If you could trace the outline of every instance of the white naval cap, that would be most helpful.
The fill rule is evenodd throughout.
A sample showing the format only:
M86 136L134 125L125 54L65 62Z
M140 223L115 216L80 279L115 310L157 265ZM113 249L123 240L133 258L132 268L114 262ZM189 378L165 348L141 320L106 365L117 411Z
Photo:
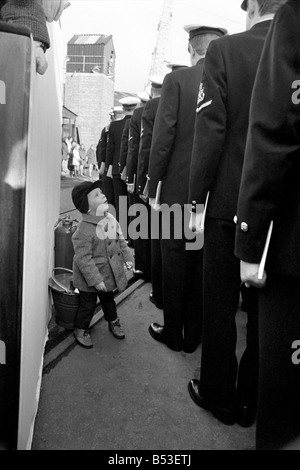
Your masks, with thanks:
M145 89L144 91L140 91L137 95L139 99L143 102L146 102L150 100L150 96L148 92Z
M123 112L123 107L121 106L114 106L112 109L110 114L122 114Z
M173 71L181 68L185 68L189 66L186 64L181 63L183 62L166 62L166 66Z
M197 36L205 34L214 34L221 37L227 34L228 32L226 29L218 27L213 26L209 26L197 24L190 24L185 26L184 25L184 29L189 35L189 40L190 40Z
M149 81L151 82L151 86L155 88L161 88L163 83L164 77L163 75L151 75L153 76L149 76Z
M122 106L123 108L128 110L136 108L137 105L141 102L140 98L132 96L128 96L119 100L119 102Z

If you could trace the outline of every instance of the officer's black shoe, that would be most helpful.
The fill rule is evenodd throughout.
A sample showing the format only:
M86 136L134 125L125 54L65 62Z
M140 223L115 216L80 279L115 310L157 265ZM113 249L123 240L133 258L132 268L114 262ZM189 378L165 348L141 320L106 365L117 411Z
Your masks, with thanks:
M143 271L139 270L133 269L133 271L132 271L135 278L142 278L143 276Z
M153 293L152 291L149 295L149 300L159 309L163 309L163 305L156 301L153 295Z
M254 424L256 416L256 411L255 407L251 406L238 404L236 408L236 422L242 427L248 428L252 426Z
M184 340L183 345L183 352L188 353L194 353L197 349L200 344L201 344L202 340L202 338L196 342L188 342Z
M207 401L201 396L199 391L200 381L196 379L192 379L188 384L188 390L191 397L195 404L204 409L211 412L216 418L224 424L229 425L233 425L235 422L235 416L234 411L230 406L230 408L213 405Z
M183 342L183 346L182 348L183 352L190 354L191 354L196 351L202 342L202 337L200 334L196 340L195 337L192 340L190 337L189 341L187 338L184 338Z
M164 332L164 327L156 323L152 323L149 327L149 332L153 339L164 344L170 349L174 351L179 351L183 350L181 345L172 344L166 340Z

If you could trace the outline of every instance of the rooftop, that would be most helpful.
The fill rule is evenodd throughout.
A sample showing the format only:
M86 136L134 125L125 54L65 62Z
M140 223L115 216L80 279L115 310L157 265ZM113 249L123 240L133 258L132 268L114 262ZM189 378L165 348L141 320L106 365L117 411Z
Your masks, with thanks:
M106 44L112 39L112 35L94 34L78 34L74 36L68 41L68 45L72 44L79 45L89 45L102 44Z

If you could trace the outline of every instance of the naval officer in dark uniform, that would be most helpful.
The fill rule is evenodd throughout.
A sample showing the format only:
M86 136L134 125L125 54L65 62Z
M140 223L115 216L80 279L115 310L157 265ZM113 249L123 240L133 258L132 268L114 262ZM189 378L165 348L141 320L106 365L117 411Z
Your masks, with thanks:
M152 98L145 106L143 110L139 152L138 156L137 175L137 191L140 198L148 204L148 186L147 181L150 153L152 140L153 128L161 94L163 78L162 76L150 76L149 79L151 86L150 94ZM162 295L162 268L160 244L159 239L152 236L151 233L151 249L151 273L152 291L149 296L150 300L156 307L161 309L163 304ZM151 222L151 209L149 206L150 214L150 224Z
M241 259L241 275L243 280L257 287L263 287L259 292L259 340L260 350L257 424L256 429L256 446L257 450L300 449L300 254L300 74L300 1L290 0L278 10L265 43L253 91L250 113L250 119L238 206L238 220L236 236L236 256ZM263 278L258 280L258 270L271 220L274 224Z
M102 165L104 162L103 182L103 190L107 198L109 204L115 209L116 207L114 192L113 184L112 175L108 173L109 168L107 147L108 148L110 123L107 127L106 139L102 142L106 144L104 148L104 144L102 148L105 154L101 156ZM123 106L115 106L112 111L113 113L111 118L111 122L121 120L124 118L123 111ZM103 172L103 165L100 171Z
M142 91L137 95L141 102L139 107L134 112L130 121L129 132L127 157L126 160L126 182L130 207L136 204L143 204L147 214L147 220L143 222L148 225L150 232L150 218L148 215L150 211L148 204L143 201L138 195L137 191L136 178L140 140L142 116L144 107L151 97L147 91ZM133 272L136 277L141 277L146 280L151 280L151 242L149 234L147 238L138 237L134 236L132 241L135 255L135 268ZM132 223L135 217L133 215L129 221Z
M162 87L163 77L159 76L153 76L148 78L151 84L151 95L152 99L146 104L143 110L139 152L137 170L137 188L138 194L142 197L144 196L147 201L148 195L144 193L145 188L147 181L150 153L154 123L159 103Z
M120 197L127 197L127 190L126 183L121 178L119 162L120 157L121 143L124 128L127 120L130 120L133 112L136 107L139 100L135 97L127 97L120 100L123 111L123 118L112 122L109 128L107 148L107 155L108 175L112 176L114 192L116 215L117 220L120 222L120 216L119 212L120 202ZM127 233L127 227L122 227L124 235Z
M239 260L234 256L235 228L234 218L237 210L237 203L248 127L250 99L257 69L266 36L275 12L279 6L280 0L251 0L243 2L242 7L247 13L247 31L222 38L211 43L206 55L203 78L200 87L190 177L189 201L204 206L209 192L205 225L203 296L203 334L200 381L196 379L191 380L188 385L189 393L196 404L211 411L219 420L226 424L232 424L236 421L243 426L250 426L254 423L257 401L258 361L257 299L257 292L252 288L252 306L248 307L247 346L239 364L236 355L236 345L237 333L235 320L240 296L240 283ZM201 214L192 214L191 226L198 232Z
M100 178L103 182L103 186L104 185L105 175L106 157L106 153L108 136L109 126L113 119L114 115L113 109L109 114L109 124L104 127L101 132L100 138L96 148L96 155L99 171L99 180ZM109 200L107 194L106 196L108 200L109 204L112 204Z
M164 323L163 327L157 323L150 324L149 331L154 339L164 343L172 350L193 353L201 342L202 328L202 250L188 251L186 245L188 241L184 224L184 213L188 198L189 173L194 131L195 112L199 87L202 76L205 53L210 42L226 34L226 29L199 25L191 25L184 28L189 34L188 47L192 67L182 68L166 75L163 84L162 92L154 126L149 168L149 204L154 203L159 182L162 181L160 204L166 204L168 208L176 204L175 220L169 218L169 209L166 214L162 209L162 230L170 228L170 236L165 236L162 232L160 241L162 256ZM181 233L177 237L178 229Z
M148 92L144 91L137 94L139 98L140 98L141 102L140 106L135 110L132 116L130 123L129 135L128 152L126 162L126 181L128 192L131 194L136 194L137 192L136 178L137 174L138 157L139 151L141 129L142 115L146 104L151 98Z

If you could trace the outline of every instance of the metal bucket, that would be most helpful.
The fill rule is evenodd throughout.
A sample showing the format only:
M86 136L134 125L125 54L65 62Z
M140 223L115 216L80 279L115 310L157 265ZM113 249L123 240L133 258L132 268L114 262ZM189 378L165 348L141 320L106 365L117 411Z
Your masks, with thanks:
M75 321L79 306L79 293L75 292L72 282L73 271L66 268L57 267L52 270L52 276L49 280L49 287L51 288L52 296L56 314L55 320L58 325L66 329L74 329ZM55 271L61 271L61 274L55 275Z

